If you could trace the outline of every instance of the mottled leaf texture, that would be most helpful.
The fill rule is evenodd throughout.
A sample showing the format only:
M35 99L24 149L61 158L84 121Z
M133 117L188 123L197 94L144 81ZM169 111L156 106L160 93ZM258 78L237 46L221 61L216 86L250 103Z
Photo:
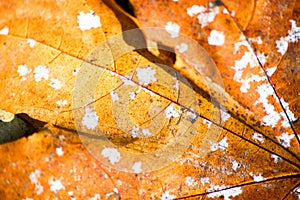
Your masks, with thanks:
M200 0L135 0L114 2L109 0L47 1L2 1L0 3L0 63L1 109L19 116L29 116L21 120L37 132L0 145L0 199L204 199L300 199L300 102L299 98L300 72L300 1L258 0L241 1L221 0L214 1ZM145 31L149 27L161 28L160 35ZM135 28L142 28L130 37L124 33ZM183 35L191 40L182 41L178 38ZM135 50L137 43L147 48ZM2 129L0 134L9 134L9 130Z

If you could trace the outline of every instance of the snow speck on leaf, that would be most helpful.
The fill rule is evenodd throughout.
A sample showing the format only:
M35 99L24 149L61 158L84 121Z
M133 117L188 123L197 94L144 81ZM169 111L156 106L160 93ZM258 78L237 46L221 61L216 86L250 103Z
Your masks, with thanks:
M114 164L120 161L121 156L120 155L119 151L117 149L113 148L104 148L101 153L103 154L101 155L105 158L108 158L110 163L113 164Z
M99 16L95 13L96 12L91 11L88 13L82 12L81 11L77 17L78 22L79 26L79 28L83 31L90 30L92 28L97 28L102 26Z
M98 118L97 113L90 108L89 107L85 107L85 112L84 116L82 120L82 124L88 128L88 129L92 129L96 128L96 125L97 127L99 116Z

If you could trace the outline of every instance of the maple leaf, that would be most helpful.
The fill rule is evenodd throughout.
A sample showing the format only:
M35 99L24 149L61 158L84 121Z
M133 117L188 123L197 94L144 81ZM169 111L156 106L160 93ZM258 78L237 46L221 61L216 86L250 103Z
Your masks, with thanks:
M287 73L298 71L299 62L294 59L295 63L288 67L285 60L290 63L290 59L299 45L299 28L296 23L298 19L299 6L295 1L286 2L276 1L271 7L268 1L253 1L245 3L226 1L207 2L179 1L168 2L158 1L154 2L148 1L143 2L131 0L137 18L143 27L159 27L164 28L172 35L172 31L187 35L196 40L205 48L216 63L221 74L226 92L237 101L239 105L234 108L230 105L226 105L229 111L238 119L245 122L250 128L259 132L251 135L243 130L240 136L237 129L231 124L228 128L232 133L249 142L253 141L262 149L270 153L274 148L260 144L266 142L259 137L264 137L280 146L284 147L294 156L296 167L299 157L299 127L296 123L299 115L297 111L298 97L293 91L299 81L298 75L293 76L292 81L287 81L292 87L284 90L292 90L287 97L283 88L284 82L278 82L278 77L286 77ZM194 70L194 66L188 67L187 62L176 68L197 84L199 77L194 73L185 73L189 67ZM164 45L174 48L176 44L169 43L165 38L156 37L156 41ZM240 106L246 108L248 113L253 112L255 116L250 116L251 120L247 120ZM279 15L274 16L274 10L279 11ZM266 127L270 127L266 132L261 130ZM201 192L192 196L202 196ZM256 116L260 120L257 124ZM281 22L281 26L276 25ZM293 107L293 112L289 109ZM201 83L197 86L202 87Z
M37 133L10 143L0 145L1 159L0 197L4 199L27 198L130 199L187 199L192 198L257 199L259 194L260 199L293 199L299 197L299 137L298 107L299 61L297 57L299 49L299 29L297 24L299 16L299 5L296 1L280 2L251 1L246 4L228 1L202 1L195 4L191 1L130 1L136 19L129 16L112 1L89 0L72 2L53 1L43 2L1 1L0 12L3 17L0 21L0 51L1 63L0 84L3 90L0 96L1 108L12 113L26 113L31 117L48 123L40 125ZM182 37L186 43L175 44L177 37ZM150 48L153 40L159 44L156 49ZM205 66L200 73L195 63ZM158 29L146 29L151 26Z

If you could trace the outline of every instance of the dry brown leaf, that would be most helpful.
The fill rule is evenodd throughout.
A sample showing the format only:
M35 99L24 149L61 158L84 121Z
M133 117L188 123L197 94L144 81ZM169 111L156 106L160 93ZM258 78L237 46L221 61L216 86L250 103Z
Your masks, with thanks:
M122 37L115 41L110 38L136 26L133 21L116 7L115 3L90 0L86 1L66 2L57 1L41 2L1 1L0 6L0 28L1 88L1 108L14 113L26 113L32 117L49 123L39 133L1 146L0 194L3 199L93 198L98 199L150 199L191 198L257 199L258 195L263 199L296 199L299 195L299 131L299 122L292 122L299 117L298 105L299 63L297 56L299 49L299 42L289 44L287 51L284 55L277 51L276 42L288 35L291 28L289 19L299 20L299 5L294 2L274 2L266 9L265 1L250 2L250 6L241 3L197 1L197 5L205 9L202 14L216 14L213 20L202 27L197 20L197 14L190 18L185 10L193 6L193 1L131 1L141 27L155 26L164 28L169 21L179 23L182 33L198 41L210 55L200 52L206 67L214 66L214 61L221 75L228 99L226 105L232 115L220 110L218 104L206 94L205 84L199 80L200 75L194 72L190 64L177 52L177 63L173 66L196 84L189 83L177 72L170 67L162 67L154 63L168 64L170 60L164 61L145 50L135 51L128 41ZM265 117L268 112L266 106L274 107L275 115L280 117L273 127ZM209 42L213 30L217 30L225 36L224 44ZM95 20L95 26L85 27L77 19L84 15L90 21ZM263 84L273 93L267 96L267 105L262 93L256 92ZM242 85L243 81L254 76L260 81L249 81L249 85ZM111 49L117 56L119 52L132 51L117 58L111 56ZM206 70L205 74L215 82L212 71ZM163 37L159 42L169 47L167 37ZM273 75L268 74L273 66L278 67ZM240 80L235 77L239 70L243 70ZM161 156L157 160L154 154L158 151ZM107 137L115 146L108 146ZM168 144L168 151L159 151ZM282 27L276 26L277 22L284 22ZM103 158L103 152L108 152L109 156ZM110 46L106 46L105 40L111 41ZM247 66L247 62L254 62L253 66ZM146 71L147 78L140 78ZM138 42L146 47L145 41ZM260 97L263 102L255 103ZM263 61L266 51L268 55Z

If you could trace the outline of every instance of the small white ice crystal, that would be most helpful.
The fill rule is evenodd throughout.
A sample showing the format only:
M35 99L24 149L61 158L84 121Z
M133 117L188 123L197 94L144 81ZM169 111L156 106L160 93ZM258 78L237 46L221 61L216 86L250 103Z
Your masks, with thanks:
M179 36L180 28L180 27L177 23L169 21L169 23L168 21L165 27L165 30L170 34L171 38L175 38Z
M37 67L34 70L34 78L36 82L40 82L43 79L48 80L49 76L49 70L45 67L47 66L41 66L41 65Z
M101 198L100 199L100 194L95 194L94 197L89 198L89 200L100 200ZM73 199L75 200L75 198Z
M201 176L200 181L202 185L209 184L210 183L209 178L210 177L202 177Z
M121 156L119 152L116 148L104 148L101 153L104 158L108 158L110 163L113 164L114 164L120 161Z
M279 113L275 111L275 109L273 105L269 103L268 97L269 99L272 95L275 99L276 97L274 91L270 84L263 84L259 86L258 86L256 91L260 94L260 95L259 99L254 103L255 107L256 105L261 103L263 106L267 115L263 117L263 121L265 125L275 127L276 123L277 124L281 117Z
M227 138L225 136L219 143L211 142L211 146L210 148L212 152L219 150L223 150L227 148L228 148Z
M100 17L97 15L92 11L91 11L88 13L80 12L78 17L77 15L77 19L78 21L79 27L82 31L89 30L92 28L97 28L102 26L101 22L100 21Z
M291 138L292 140L294 137L294 135L292 134L284 133L283 132L281 136L276 136L280 144L286 148L290 147Z
M262 65L264 65L268 57L265 53L261 52L258 52L257 55L257 57L259 61Z
M9 31L9 28L8 27L4 27L4 28L0 30L0 35L8 35Z
M218 143L219 145L219 149L223 150L227 148L228 148L227 138L225 137Z
M144 136L148 136L147 137L152 135L148 128L144 128L143 130L142 128L142 132Z
M252 139L257 142L263 143L265 139L263 135L258 133L254 133L252 136Z
M185 180L186 185L190 187L194 185L194 180L192 176L187 176Z
M22 65L19 65L18 68L17 73L18 71L19 76L24 76L30 73L32 71L30 70L29 70L26 64Z
M277 68L276 65L275 67L267 68L266 71L267 75L270 77L273 75Z
M135 162L132 168L133 169L135 173L141 173L142 171L142 162Z
M37 195L41 194L44 190L43 186L41 184L38 179L40 177L41 173L39 170L35 170L35 171L31 173L29 177L31 182L31 183L35 184L35 188L34 191Z
M65 189L64 184L63 186L60 180L54 180L56 181L51 180L50 179L48 183L50 186L50 190L54 192L55 193L57 193L59 190L64 189Z
M276 45L277 51L283 55L285 54L288 48L288 43L292 42L293 43L298 42L298 41L300 38L300 27L297 27L296 22L297 21L291 20L290 19L291 26L291 30L288 31L288 35L286 37L282 37L278 40L274 42L276 42Z
M224 109L225 110L221 109L220 110L221 118L222 122L226 122L231 116L230 113L229 113Z
M225 34L224 36L223 32L218 31L214 30L212 30L209 37L208 38L208 43L211 45L217 46L221 46L224 44L225 38Z
M201 13L206 11L206 8L203 6L194 5L191 7L187 8L187 10L186 10L188 15L191 17L193 17L193 16Z
M281 159L282 161L282 158L274 154L272 154L271 157L272 158L274 159L274 163L278 163Z
M138 136L140 128L138 128L140 127L135 125L133 128L134 129L132 129L128 132L133 136L131 137L136 138Z
M139 84L147 86L149 83L153 83L157 81L156 76L155 78L156 70L151 68L152 67L143 68L139 68L139 66L136 70L137 74L137 79L138 77Z
M228 188L226 186L222 185L221 186L215 185L217 186L211 185L208 191L213 193L208 194L208 197L211 198L219 197L223 196L224 198L224 200L231 200L230 196L231 197L234 197L240 195L242 192L242 188L240 187L235 187L228 189L226 189L224 188ZM214 192L212 191L217 191L215 190L222 190L222 191ZM224 191L222 189L225 189Z
M203 119L203 124L205 124L209 127L207 128L210 128L212 124L212 122L205 119Z
M56 104L59 106L64 106L68 104L68 101L66 100L60 100L56 101Z
M287 38L281 37L279 41L278 39L276 42L276 48L278 49L277 51L283 55L284 55L288 48L288 41L285 39Z
M253 178L255 182L260 182L264 180L266 179L261 175L263 174L258 173L260 174L256 175L253 173L251 171L249 175Z
M115 102L119 101L119 97L117 93L113 91L111 91L110 94L112 98L112 101Z
M171 195L169 191L165 191L162 195L160 199L161 200L172 200L176 198L176 196L175 195Z
M219 12L219 8L220 7L216 6L212 8L207 9L209 10L206 9L206 11L200 13L197 17L198 20L201 25L201 28L203 28L209 24L211 22L213 22L216 16Z
M34 47L36 43L36 41L32 39L29 38L27 39L26 40L30 47Z
M172 102L165 110L165 116L168 118L174 117L175 118L180 116L180 114L178 110L174 108L174 104Z
M98 123L98 118L99 118L96 113L95 111L88 107L85 107L85 114L82 120L82 124L88 128L88 129L92 129L96 128L96 127Z
M49 86L53 87L56 91L57 90L61 89L63 85L60 80L53 78L51 78L51 83L50 81Z
M234 160L232 163L232 167L234 171L238 171L236 170L241 167L240 163Z
M182 43L178 45L176 45L176 49L178 49L179 53L182 53L188 50L188 45L186 43Z
M298 41L300 38L300 27L297 27L296 22L295 20L290 20L291 25L291 29L288 33L288 41L290 42L294 42L292 43L298 42Z
M64 153L63 149L61 148L63 147L57 147L56 149L56 153L58 156L62 156Z

